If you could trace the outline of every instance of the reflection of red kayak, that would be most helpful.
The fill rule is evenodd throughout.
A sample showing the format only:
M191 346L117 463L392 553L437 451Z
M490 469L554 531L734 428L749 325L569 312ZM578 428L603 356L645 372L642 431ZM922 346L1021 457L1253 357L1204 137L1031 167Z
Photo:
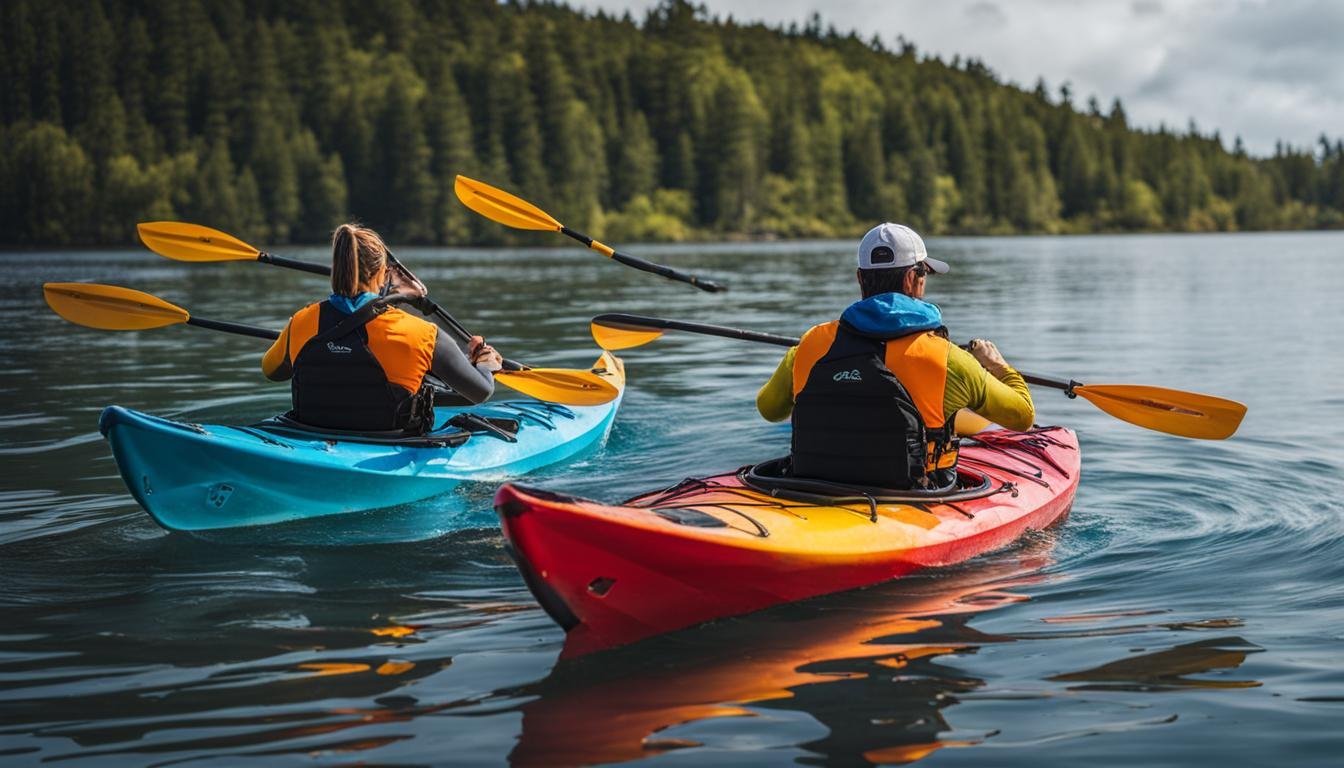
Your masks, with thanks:
M1069 429L1050 427L1023 433L1000 431L979 434L962 448L962 486L951 496L917 498L912 494L896 497L872 492L835 496L837 487L774 476L767 464L705 479L692 479L614 506L512 485L502 487L494 500L506 537L528 585L551 616L569 632L563 655L570 657L629 643L649 636L790 601L878 583L921 568L958 562L1007 545L1027 530L1047 527L1068 512L1077 488L1079 459L1076 437Z
M590 765L638 760L697 743L682 739L677 727L707 719L755 715L772 708L806 712L834 734L843 734L844 744L811 741L806 747L836 764L859 763L858 756L877 763L909 762L940 748L964 743L945 735L954 728L944 719L945 708L958 702L956 695L978 689L985 683L946 657L965 648L1012 639L980 633L967 625L972 616L1027 599L1014 591L1044 580L1037 572L1050 564L1048 541L1035 541L1023 551L992 559L983 567L937 574L937 578L912 578L826 599L817 606L782 606L746 621L728 621L687 633L652 639L650 645L604 655L599 664L560 664L546 680L523 691L536 697L522 705L522 730L509 762L516 765ZM882 679L881 696L864 695L868 678Z

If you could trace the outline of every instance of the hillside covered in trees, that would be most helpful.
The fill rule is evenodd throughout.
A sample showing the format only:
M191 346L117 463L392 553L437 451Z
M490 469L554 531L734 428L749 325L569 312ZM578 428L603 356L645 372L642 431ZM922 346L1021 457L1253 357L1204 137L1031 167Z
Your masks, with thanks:
M680 1L665 2L641 20L586 15L552 4L480 0L5 0L0 12L0 242L15 244L131 244L136 221L177 218L215 226L261 243L321 242L336 222L355 216L397 243L497 243L511 234L461 208L452 191L453 174L464 173L516 192L577 228L611 239L854 236L879 220L906 221L928 234L1316 228L1344 226L1344 142L1334 140L1257 159L1195 129L1134 128L1120 103L1076 105L1066 88L1025 90L1005 84L980 62L922 57L913 45L839 35L818 20L786 29L739 25Z

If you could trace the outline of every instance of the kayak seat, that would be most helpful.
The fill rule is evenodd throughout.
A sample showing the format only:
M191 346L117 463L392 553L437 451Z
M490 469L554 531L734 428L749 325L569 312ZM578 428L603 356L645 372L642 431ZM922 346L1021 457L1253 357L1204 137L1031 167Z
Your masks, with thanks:
M312 426L294 419L289 412L266 419L249 428L291 438L319 437L338 441L423 448L459 447L471 437L471 432L458 428L447 430L436 430L427 434L408 434L405 430L360 431L338 430Z

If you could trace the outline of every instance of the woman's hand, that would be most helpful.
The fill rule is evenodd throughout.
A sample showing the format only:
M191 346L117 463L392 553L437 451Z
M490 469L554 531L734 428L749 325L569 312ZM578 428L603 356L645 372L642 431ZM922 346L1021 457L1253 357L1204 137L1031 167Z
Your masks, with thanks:
M472 336L469 342L468 349L468 356L473 364L479 366L484 365L486 369L492 372L501 370L503 362L500 354L492 347L485 342L482 336Z
M389 262L386 267L388 271L387 280L390 289L389 293L415 298L424 298L427 294L427 288L418 278L398 262Z

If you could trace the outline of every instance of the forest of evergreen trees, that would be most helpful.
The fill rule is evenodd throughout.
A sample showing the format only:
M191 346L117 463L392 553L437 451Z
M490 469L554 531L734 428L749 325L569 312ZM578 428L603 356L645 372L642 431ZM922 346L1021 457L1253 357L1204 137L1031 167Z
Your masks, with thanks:
M552 3L450 0L5 0L0 6L0 242L12 244L120 244L133 242L138 220L177 219L207 224L264 244L323 241L337 222L356 217L397 243L499 243L511 233L466 211L452 195L454 173L477 177L534 201L568 224L609 240L853 236L880 220L907 221L927 234L1318 228L1344 226L1344 142L1323 137L1315 148L1280 147L1271 158L1255 158L1195 129L1135 129L1119 103L1075 105L1067 88L1025 90L1003 83L979 61L922 57L913 46L840 35L817 19L784 29L740 25L678 0L663 3L641 20L582 14Z

